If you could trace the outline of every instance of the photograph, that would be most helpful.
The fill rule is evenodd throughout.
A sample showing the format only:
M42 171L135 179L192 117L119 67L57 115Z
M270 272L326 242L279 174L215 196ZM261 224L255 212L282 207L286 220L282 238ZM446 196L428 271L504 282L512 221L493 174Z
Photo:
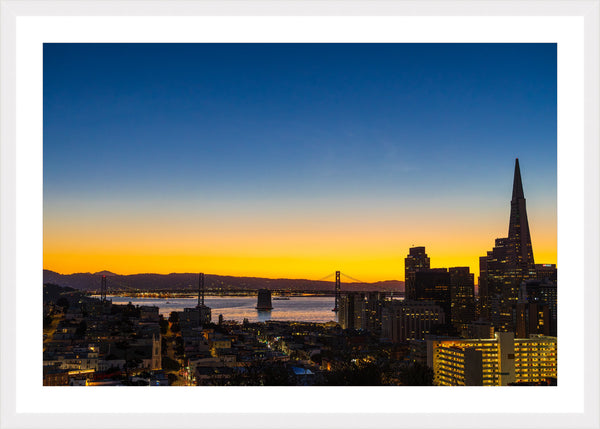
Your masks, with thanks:
M342 386L396 386L398 390L427 385L433 391L442 386L536 386L535 392L559 388L557 334L558 210L557 43L290 43L63 43L43 42L43 368L40 386L195 386L210 387L261 386Z

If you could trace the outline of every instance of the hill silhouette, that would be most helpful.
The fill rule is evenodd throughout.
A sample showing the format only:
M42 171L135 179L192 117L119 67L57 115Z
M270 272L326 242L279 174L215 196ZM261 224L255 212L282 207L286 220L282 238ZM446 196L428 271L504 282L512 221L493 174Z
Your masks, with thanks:
M102 275L107 276L108 289L119 290L135 289L140 290L196 290L198 286L198 273L143 274L121 275L106 271L102 271L95 273L77 273L64 275L50 270L43 270L43 282L87 291L100 289ZM205 274L205 288L210 289L220 289L225 291L254 290L262 288L273 290L280 290L333 291L334 281L322 281L302 279L274 279L254 277L242 277ZM367 291L404 292L404 281L389 280L370 283L347 283L342 281L341 287L343 291Z
M100 271L93 274L96 275L114 276L117 276L117 274L111 272L106 270L102 270L104 271Z

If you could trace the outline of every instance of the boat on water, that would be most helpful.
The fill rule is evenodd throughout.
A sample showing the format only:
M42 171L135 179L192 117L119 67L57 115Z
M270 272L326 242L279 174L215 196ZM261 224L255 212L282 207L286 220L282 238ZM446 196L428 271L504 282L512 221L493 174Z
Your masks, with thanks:
M274 297L271 299L276 300L288 300L291 298L287 297Z

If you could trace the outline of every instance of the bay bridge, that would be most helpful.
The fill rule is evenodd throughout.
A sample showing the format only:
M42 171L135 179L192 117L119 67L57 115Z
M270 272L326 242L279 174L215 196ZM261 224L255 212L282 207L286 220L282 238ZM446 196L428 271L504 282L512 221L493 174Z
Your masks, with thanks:
M300 293L308 293L331 296L332 292L335 299L332 311L338 312L340 308L340 303L342 290L342 277L357 285L361 284L368 285L369 283L337 270L317 280L310 280L310 282L323 282L334 281L333 292L331 289L319 290L315 290L306 285L307 289L299 288L293 292ZM195 296L194 289L143 289L130 287L120 283L111 287L111 294L144 295L157 295L167 297L177 294L191 295ZM244 295L255 294L257 290L253 289L229 290L225 291L221 290L216 291L210 289L206 290L211 294L227 295L231 294L236 295L240 294ZM99 295L102 301L106 301L106 297L108 293L107 279L107 275L102 275L100 279L100 289L91 291L92 294ZM204 273L200 273L200 281L202 284L202 294L204 294ZM288 292L289 294L289 289L272 289L273 291ZM402 291L397 291L397 295L403 295ZM304 280L298 280L301 284Z
M341 277L342 275L347 278L357 283L366 284L368 282L361 281L339 271L336 271L316 281L324 281L335 276L335 301L334 308L331 310L335 312L339 311L339 307L341 295Z

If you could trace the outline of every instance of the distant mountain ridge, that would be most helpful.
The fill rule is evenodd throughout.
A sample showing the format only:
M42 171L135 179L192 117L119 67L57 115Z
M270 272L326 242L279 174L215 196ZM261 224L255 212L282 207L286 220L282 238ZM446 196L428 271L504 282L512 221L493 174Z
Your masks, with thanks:
M109 271L102 271L95 273L78 273L63 275L50 270L43 270L43 282L87 291L100 289L102 275L107 276L107 285L109 289L125 290L129 289L144 290L196 290L198 286L198 273L143 274L123 275L116 274ZM274 279L254 277L244 277L226 276L207 274L205 278L205 288L210 289L220 288L224 290L255 290L260 288L290 290L311 290L316 291L333 290L334 281L321 281L301 279ZM347 283L342 281L341 287L343 291L367 291L404 292L404 281L389 280L371 283Z
M119 275L106 270L105 270L98 272L92 274L95 275L99 275L112 276L116 276Z

